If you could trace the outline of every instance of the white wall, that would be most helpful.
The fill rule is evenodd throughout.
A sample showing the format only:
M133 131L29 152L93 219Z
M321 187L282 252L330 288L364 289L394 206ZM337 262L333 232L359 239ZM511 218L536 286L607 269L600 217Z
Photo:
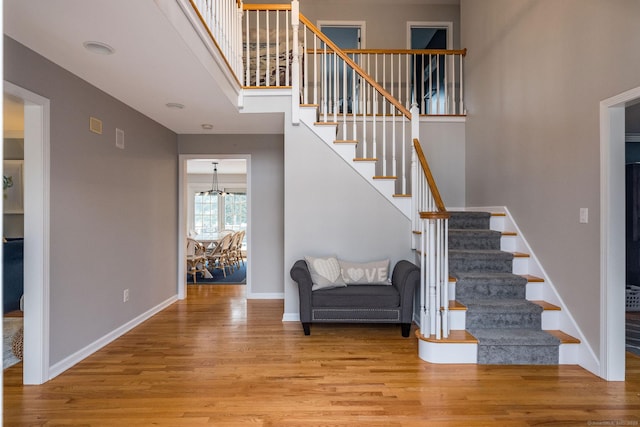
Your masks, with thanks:
M468 110L466 137L466 199L469 206L507 205L595 352L599 353L600 311L600 159L599 102L640 85L640 27L637 22L640 12L640 2L633 0L487 0L483 1L461 0L462 45L468 49L465 73L465 103ZM589 208L589 224L579 224L579 210L583 207Z
M176 295L177 175L176 135L172 132L11 39L4 37L4 79L51 100L50 154L50 363L54 365L111 333L128 322ZM103 120L103 135L98 135L89 131L89 116ZM126 150L115 148L115 127L125 130ZM130 301L123 304L123 291L127 287L130 291Z
M239 135L178 135L179 154L188 155L232 155L236 154L250 155L249 185L250 225L249 245L251 261L251 297L259 298L267 296L282 296L284 283L283 259L284 243L283 220L284 216L283 203L284 196L283 179L283 135Z
M299 312L297 284L289 277L289 270L295 261L307 255L315 256L333 254L346 260L360 261L390 258L393 266L400 259L414 259L411 249L411 222L310 130L303 123L298 126L289 126L285 134L285 141L284 266L286 271L285 284L285 319L297 319Z

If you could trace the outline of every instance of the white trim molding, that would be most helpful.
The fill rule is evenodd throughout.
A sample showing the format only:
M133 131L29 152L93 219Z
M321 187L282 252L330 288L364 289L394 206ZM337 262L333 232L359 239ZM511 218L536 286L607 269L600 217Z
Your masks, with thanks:
M624 381L625 377L625 262L625 177L624 173L625 155L625 106L632 101L640 99L640 86L600 102L600 256L600 369L599 376L610 381Z
M430 28L447 29L447 42L446 49L453 49L453 22L449 21L407 21L407 49L411 49L411 28Z
M24 270L24 308L25 312L24 323L24 346L23 379L24 384L41 384L49 380L50 298L50 122L50 100L4 80L4 92L24 100L24 158L26 167L24 173L24 257L30 260L28 269Z

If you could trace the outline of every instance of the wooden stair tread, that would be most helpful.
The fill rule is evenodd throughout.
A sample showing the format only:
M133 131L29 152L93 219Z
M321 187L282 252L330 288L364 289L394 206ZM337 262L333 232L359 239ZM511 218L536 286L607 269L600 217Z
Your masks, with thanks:
M463 304L455 300L450 300L449 303L449 310L466 311L467 309L467 307Z
M334 140L334 144L358 144L358 141L356 140Z
M530 255L526 253L518 252L513 252L514 257L519 258L526 258L530 257Z
M560 311L561 307L555 305L545 301L541 300L531 300L529 301L533 303L540 306L545 310L554 311Z
M561 341L561 344L578 344L581 342L580 339L574 337L562 331L558 330L545 330L545 333L546 332L553 336L557 338Z
M353 161L356 162L375 162L379 159L375 158L354 158Z
M506 217L506 213L502 212L493 212L492 211L491 216L499 216Z
M317 104L300 104L300 107L313 108L317 108L320 106Z
M539 277L527 274L520 275L520 276L525 278L529 282L536 282L540 283L545 281L544 279Z
M337 122L315 122L314 125L321 126L337 126L340 124Z
M517 233L512 231L504 231L500 234L502 234L502 236L517 236Z
M443 343L452 344L456 343L473 344L477 344L478 340L472 335L465 330L450 330L449 335L447 338L436 339L434 335L427 337L423 336L418 328L415 332L417 338L424 341L438 343Z
M410 198L413 196L410 194L393 194L392 198L393 197L400 198Z
M373 176L373 179L382 180L396 180L397 178L397 176Z

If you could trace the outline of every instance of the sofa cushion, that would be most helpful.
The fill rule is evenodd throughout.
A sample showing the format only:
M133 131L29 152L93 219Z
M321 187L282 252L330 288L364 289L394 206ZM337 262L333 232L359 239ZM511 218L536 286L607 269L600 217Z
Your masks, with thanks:
M400 303L400 297L396 287L392 286L362 285L350 286L343 288L324 289L316 291L312 293L312 307L343 307L366 308L382 308L399 307Z
M346 284L342 278L340 272L340 266L336 256L318 257L313 257L307 256L305 258L312 280L312 292L321 289L327 289L346 286Z
M384 260L360 263L339 260L342 278L347 285L373 284L382 285L391 285L389 278L389 259Z

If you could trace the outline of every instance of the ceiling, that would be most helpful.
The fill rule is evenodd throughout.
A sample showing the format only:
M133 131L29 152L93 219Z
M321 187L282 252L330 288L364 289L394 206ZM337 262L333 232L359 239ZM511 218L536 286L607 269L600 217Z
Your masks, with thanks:
M253 133L262 134L283 132L281 116L273 114L241 114L225 95L208 68L198 57L163 12L169 6L175 7L175 0L4 0L4 33L50 60L161 124L179 134L232 133ZM85 41L96 41L108 44L116 50L112 55L103 55L90 52L83 47ZM183 103L184 109L169 109L167 103ZM204 130L201 124L212 124L214 129Z

